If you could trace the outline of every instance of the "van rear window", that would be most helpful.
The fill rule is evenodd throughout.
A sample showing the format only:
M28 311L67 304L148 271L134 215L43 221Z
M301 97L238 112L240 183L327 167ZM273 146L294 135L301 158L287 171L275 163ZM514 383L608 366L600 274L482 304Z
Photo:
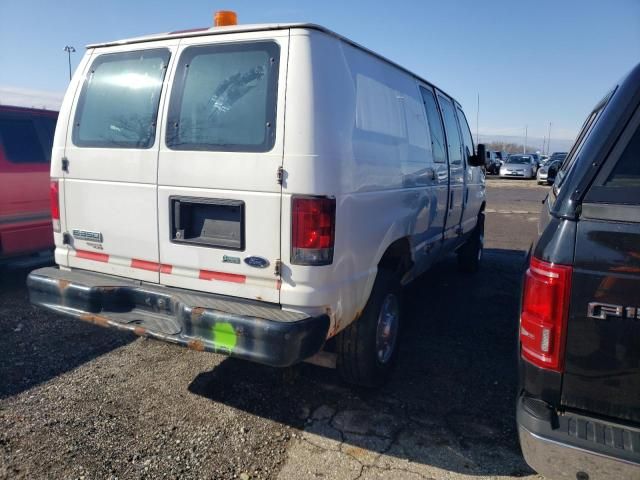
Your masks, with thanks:
M105 54L97 57L90 69L85 80L76 111L73 129L73 144L82 147L123 148L134 148L141 149L150 148L154 143L158 108L163 81L170 55L168 49L154 49L122 53Z
M55 117L42 116L25 113L10 113L0 113L0 146L4 152L5 157L10 163L19 164L49 164L56 119Z
M177 150L233 151L261 152L270 150L273 146L275 137L277 78L279 59L279 46L273 42L256 42L219 45L191 46L185 49L181 56L177 69L170 102L166 138L167 147Z

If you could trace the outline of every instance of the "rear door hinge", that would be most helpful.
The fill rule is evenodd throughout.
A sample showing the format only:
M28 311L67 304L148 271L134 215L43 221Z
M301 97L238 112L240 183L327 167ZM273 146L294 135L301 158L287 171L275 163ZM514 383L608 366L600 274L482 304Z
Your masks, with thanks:
M274 270L274 275L277 276L281 276L282 267L282 263L280 259L278 259L275 261Z
M284 174L284 170L282 166L279 166L277 170L277 183L280 185L284 184L283 183Z
M69 161L67 157L62 157L61 162L61 166L63 171L68 173L69 172L68 167L69 169Z

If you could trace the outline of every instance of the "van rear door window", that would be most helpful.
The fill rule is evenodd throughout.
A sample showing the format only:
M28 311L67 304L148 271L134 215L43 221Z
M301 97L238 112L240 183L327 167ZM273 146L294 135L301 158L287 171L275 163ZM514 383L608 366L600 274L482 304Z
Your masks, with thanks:
M179 150L232 151L260 152L269 151L273 146L275 138L276 105L277 97L277 76L279 61L279 46L274 42L257 42L217 45L193 46L185 49L180 58L170 101L166 138L168 148Z
M98 56L91 66L84 83L76 111L73 129L73 143L80 147L125 148L147 149L154 145L158 108L162 86L170 54L167 49L152 49L121 53L105 54Z

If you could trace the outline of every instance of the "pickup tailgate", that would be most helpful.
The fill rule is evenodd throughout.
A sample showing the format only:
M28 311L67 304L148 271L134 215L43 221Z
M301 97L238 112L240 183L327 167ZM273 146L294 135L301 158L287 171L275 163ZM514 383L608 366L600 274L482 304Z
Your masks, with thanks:
M561 401L565 406L599 414L610 418L636 422L640 422L640 223L606 222L591 220L581 220L578 225L575 266L572 287L571 309L568 325L564 375Z

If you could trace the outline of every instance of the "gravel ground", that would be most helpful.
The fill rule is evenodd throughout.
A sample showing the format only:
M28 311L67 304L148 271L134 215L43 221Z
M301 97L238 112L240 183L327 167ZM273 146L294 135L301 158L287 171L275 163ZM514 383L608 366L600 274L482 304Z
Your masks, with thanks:
M516 376L516 323L520 274L525 253L536 231L537 209L547 190L525 182L491 181L488 192L486 260L480 273L469 277L457 273L454 260L448 259L406 291L407 321L399 367L392 382L377 392L344 386L332 371L309 365L279 370L131 336L49 314L29 306L24 282L28 268L4 269L0 274L0 478L411 478L522 478L533 474L520 457L514 415Z

